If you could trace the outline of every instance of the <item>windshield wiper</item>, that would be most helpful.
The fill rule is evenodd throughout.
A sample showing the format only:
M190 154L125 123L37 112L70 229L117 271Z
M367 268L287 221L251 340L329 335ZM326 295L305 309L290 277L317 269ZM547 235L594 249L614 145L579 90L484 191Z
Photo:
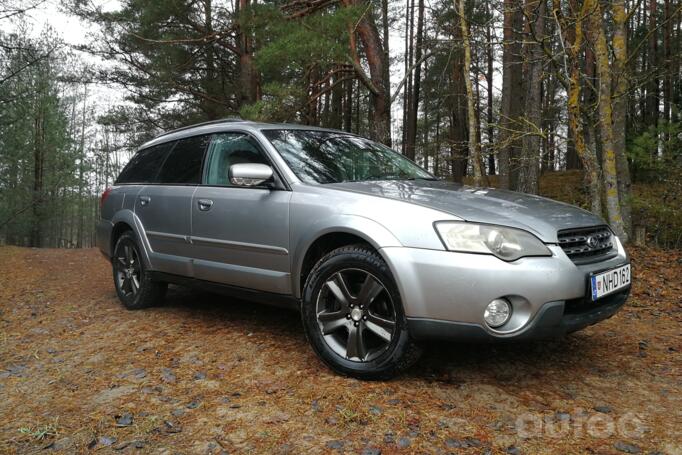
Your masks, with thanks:
M417 180L432 181L437 181L440 179L433 177L407 177L403 178L397 178L397 180L404 180L413 181Z

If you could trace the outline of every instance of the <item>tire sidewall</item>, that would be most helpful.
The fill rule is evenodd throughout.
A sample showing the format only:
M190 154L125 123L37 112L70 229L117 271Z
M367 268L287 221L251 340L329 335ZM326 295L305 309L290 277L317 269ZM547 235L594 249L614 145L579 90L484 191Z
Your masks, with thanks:
M320 260L307 279L304 289L301 312L306 335L314 350L322 360L334 370L343 374L366 379L380 379L392 376L401 368L401 361L410 347L410 342L405 315L397 286L386 264L378 254L361 247L345 247L332 252ZM328 346L319 328L316 311L317 299L325 282L338 271L353 268L370 273L380 280L392 299L396 318L396 332L385 352L373 360L366 362L353 361L342 357Z

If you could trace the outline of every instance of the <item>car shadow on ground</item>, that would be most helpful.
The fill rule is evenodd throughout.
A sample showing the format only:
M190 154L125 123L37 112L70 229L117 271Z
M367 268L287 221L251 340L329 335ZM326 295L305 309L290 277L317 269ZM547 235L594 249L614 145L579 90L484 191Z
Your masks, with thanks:
M560 338L544 340L490 343L459 343L443 341L430 341L421 344L424 352L420 360L402 376L404 378L452 384L470 380L488 380L496 382L512 382L519 386L535 382L549 372L564 371L565 383L575 382L575 370L583 369L601 375L607 375L624 371L609 371L613 368L601 361L603 353L614 340L600 334L596 336L580 332ZM164 307L165 311L181 312L183 320L196 324L208 323L212 325L229 324L231 328L247 332L253 331L282 339L284 345L300 344L300 352L306 352L310 349L303 333L299 313L293 310L235 299L195 289L170 286ZM320 361L319 368L327 368ZM291 354L283 351L282 355Z

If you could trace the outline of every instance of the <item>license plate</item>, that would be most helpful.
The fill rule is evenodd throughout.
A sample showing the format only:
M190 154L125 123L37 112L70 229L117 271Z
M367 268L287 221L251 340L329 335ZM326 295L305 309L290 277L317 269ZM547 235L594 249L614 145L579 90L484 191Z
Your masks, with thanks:
M591 289L592 301L596 301L600 298L613 293L630 285L631 281L631 269L630 264L626 264L626 265L600 273L591 276Z

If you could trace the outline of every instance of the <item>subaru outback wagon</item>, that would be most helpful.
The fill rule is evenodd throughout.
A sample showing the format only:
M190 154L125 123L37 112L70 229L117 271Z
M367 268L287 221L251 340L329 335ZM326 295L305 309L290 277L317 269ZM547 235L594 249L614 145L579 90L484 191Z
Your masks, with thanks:
M115 291L127 309L141 309L160 303L169 283L204 286L244 300L289 306L300 310L303 328L315 353L336 372L367 379L391 377L414 362L420 354L419 340L438 338L454 340L505 340L560 336L610 317L624 304L630 289L630 260L616 236L601 218L579 208L536 196L488 188L475 188L443 181L385 146L346 132L302 126L224 120L168 132L141 146L113 185L102 196L101 220L97 227L98 246L112 263Z

